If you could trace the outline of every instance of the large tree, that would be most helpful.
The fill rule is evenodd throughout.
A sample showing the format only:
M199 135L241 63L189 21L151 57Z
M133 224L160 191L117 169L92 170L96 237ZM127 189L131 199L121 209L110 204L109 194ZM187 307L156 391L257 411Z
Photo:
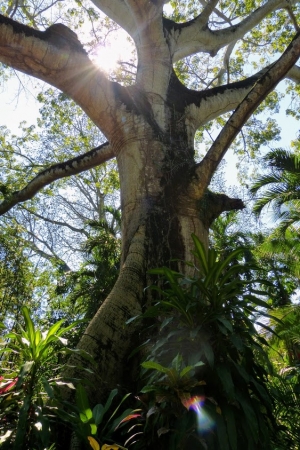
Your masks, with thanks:
M43 31L18 22L5 15L0 16L0 61L6 65L46 82L70 96L87 114L106 137L107 142L83 154L45 169L19 191L7 194L0 206L0 213L4 214L19 203L28 200L44 187L58 179L76 174L116 157L120 179L122 222L122 260L120 273L114 288L90 323L79 344L80 348L88 350L94 357L102 383L95 383L95 393L101 396L101 387L115 386L120 380L125 359L131 346L136 324L124 325L129 318L140 313L151 300L149 292L144 290L149 282L147 269L162 265L190 259L192 244L191 234L195 233L207 246L209 225L223 211L243 208L243 201L207 191L211 179L227 150L247 120L280 80L287 76L295 82L300 81L300 70L295 64L300 54L300 37L297 24L298 1L276 0L259 1L243 5L238 2L200 1L183 22L185 1L170 2L175 11L171 18L164 17L165 0L93 0L94 5L128 33L135 44L138 62L134 81L123 84L111 80L92 62L75 33L63 24L56 23ZM224 50L223 67L217 74L216 81L221 81L227 70L228 84L213 83L202 90L194 90L182 84L174 67L176 63L195 54L208 54L211 59ZM268 51L278 59L253 74L230 83L230 55L242 39L249 52L258 47L260 38ZM234 110L232 115L211 147L200 162L195 159L194 141L197 130L212 120ZM18 2L11 2L6 13L20 11ZM24 13L24 22L36 24L36 16ZM235 61L237 75L240 63L238 57ZM260 27L264 27L264 33L259 32ZM23 4L21 12L27 11ZM48 9L45 22L49 20Z

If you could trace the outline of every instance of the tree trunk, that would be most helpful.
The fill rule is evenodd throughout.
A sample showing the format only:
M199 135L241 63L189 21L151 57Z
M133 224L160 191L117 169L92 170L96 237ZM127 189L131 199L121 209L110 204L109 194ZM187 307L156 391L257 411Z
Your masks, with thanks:
M126 385L124 377L128 380L127 355L139 342L137 324L126 325L127 320L141 313L151 303L151 292L144 290L152 281L147 273L149 269L166 265L183 272L192 269L183 262L192 260L192 233L196 234L207 247L208 243L208 231L211 223L223 210L243 208L243 203L239 200L230 199L224 195L215 195L207 191L202 200L190 194L189 185L194 164L193 136L189 135L185 126L180 124L180 119L168 105L160 113L169 119L165 134L150 124L141 116L132 115L131 121L127 117L126 126L110 141L117 158L120 177L122 220L122 261L120 275L114 288L89 325L78 346L92 354L97 365L96 372L99 376L97 383L93 381L90 394L94 401L102 399L103 391L109 391L119 384Z

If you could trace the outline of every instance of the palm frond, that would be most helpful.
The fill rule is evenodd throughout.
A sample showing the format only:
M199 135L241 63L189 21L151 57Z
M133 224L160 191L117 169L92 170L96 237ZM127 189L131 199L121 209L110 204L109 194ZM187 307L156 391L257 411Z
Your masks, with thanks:
M279 149L274 149L264 156L263 160L268 167L273 167L278 170L292 172L290 173L295 173L300 174L300 156L286 149L278 148Z
M280 149L274 149L266 155L263 159L270 172L257 178L250 190L254 196L261 190L261 194L256 201L253 210L256 215L260 215L263 209L267 206L272 207L275 220L281 220L279 232L285 233L288 228L292 226L297 227L297 223L300 219L300 157L296 154L286 150Z

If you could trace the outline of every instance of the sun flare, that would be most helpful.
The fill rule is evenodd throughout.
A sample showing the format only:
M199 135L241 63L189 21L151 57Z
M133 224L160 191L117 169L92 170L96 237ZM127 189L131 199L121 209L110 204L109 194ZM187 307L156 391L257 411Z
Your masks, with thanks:
M133 45L128 38L128 35L120 30L109 36L104 43L96 47L93 53L93 60L95 64L105 72L109 74L117 70L121 63L132 59L133 49Z

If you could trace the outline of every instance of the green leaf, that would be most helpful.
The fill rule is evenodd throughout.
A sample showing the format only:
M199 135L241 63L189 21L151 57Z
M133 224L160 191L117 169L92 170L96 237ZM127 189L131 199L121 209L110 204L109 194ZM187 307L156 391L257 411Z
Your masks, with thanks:
M52 336L56 334L56 333L59 329L64 321L63 319L61 320L60 320L51 326L47 333L45 340L47 342L48 339Z
M92 435L96 435L97 433L97 425L93 423L90 424L91 433Z
M104 406L101 404L97 404L93 409L93 415L94 421L97 426L100 424L101 424L103 418L104 412Z
M234 384L232 378L231 373L228 367L224 364L220 364L214 367L217 373L219 379L222 385L230 400L233 400L235 396L234 393Z
M111 415L108 421L107 420L107 424L114 418L119 409L123 403L131 394L130 392L123 397L121 401L118 405L114 411ZM111 425L112 428L114 428L119 419L120 418L118 418L114 420L114 423L115 425ZM122 414L127 417L128 411L132 411L131 410L127 410ZM104 430L106 427L105 425Z
M227 329L228 330L232 333L233 333L233 329L232 324L229 322L230 321L222 317L218 317L217 320L223 324Z
M222 410L224 417L227 430L227 433L231 449L232 450L238 450L237 447L237 440L236 423L234 414L233 409L235 407L228 405L222 405Z
M90 421L90 418L91 420L93 416L92 411L90 408L88 408L83 411L79 412L79 415L81 422L86 423Z
M50 439L50 422L47 416L43 415L42 410L41 408L36 408L36 412L37 420L34 425L37 430L36 434L37 433L42 442L44 447L48 447L48 446Z
M29 309L25 306L24 305L21 309L25 322L26 327L26 331L28 335L30 343L34 348L35 346L35 330L33 322L30 316L30 314Z
M124 423L135 418L134 416L140 416L140 414L135 414L138 413L142 410L137 409L139 410L126 409L122 414L115 419L112 424L111 429L115 431L116 430ZM132 429L131 427L130 432Z
M180 356L179 352L173 360L171 364L172 366L176 371L177 372L179 372L181 368L183 360L181 354Z
M206 252L202 243L199 239L195 234L192 234L192 238L194 243L195 249L194 255L198 258L205 276L206 275L208 274L208 267L207 256Z
M129 319L124 323L127 325L128 325L133 322L139 319L140 321L142 317L142 315L137 315L135 316L134 316Z
M51 386L48 381L45 377L42 377L41 380L44 388L46 392L50 399L53 399L55 395L53 388Z
M203 347L204 354L211 368L213 368L214 364L214 354L213 350L211 346L207 341L203 340L202 345L202 349Z
M245 251L245 249L243 248L238 248L230 253L226 258L219 266L217 271L216 272L215 277L215 281L216 283L222 273L225 269L230 264L232 260Z
M27 361L21 366L20 371L18 377L18 381L16 385L17 390L23 383L25 377L29 374L35 363L33 362L35 361Z
M27 431L27 429L26 425L28 421L28 411L31 405L30 397L26 396L24 399L18 415L18 420L13 450L19 450L25 447L22 445L24 444Z
M224 422L224 418L222 414L215 414L216 425L216 429L219 443L219 448L223 450L230 450L228 436L226 431L226 427Z
M168 373L170 370L170 369L161 365L160 364L153 361L146 361L141 364L141 365L143 368L156 370L163 373L168 374Z
M251 405L251 398L244 398L242 394L237 391L236 393L236 397L240 404L244 412L247 422L247 426L248 426L252 436L254 444L258 442L258 425L257 418L253 409Z
M102 414L105 414L107 412L111 405L113 400L117 394L119 390L115 389L111 391L109 396L104 406L104 413Z
M56 336L61 336L71 330L78 325L84 323L88 322L87 321L86 319L81 319L79 320L78 320L65 327L60 329L56 332Z
M259 397L263 400L263 404L270 409L272 408L272 402L270 396L269 396L267 391L263 385L254 379L252 377L251 382L257 392Z
M76 394L75 396L77 405L79 410L80 416L81 421L84 423L91 419L93 415L89 405L89 403L86 392L82 385L80 384L79 384L76 389Z
M204 365L205 365L205 363L201 361L199 361L195 363L194 366L195 367L200 367Z
M192 370L195 368L192 366L189 366L185 367L185 368L181 370L180 374L180 378L184 377L186 375Z
M157 387L153 385L146 385L148 386L144 386L140 391L141 393L145 393L152 392L157 390Z

